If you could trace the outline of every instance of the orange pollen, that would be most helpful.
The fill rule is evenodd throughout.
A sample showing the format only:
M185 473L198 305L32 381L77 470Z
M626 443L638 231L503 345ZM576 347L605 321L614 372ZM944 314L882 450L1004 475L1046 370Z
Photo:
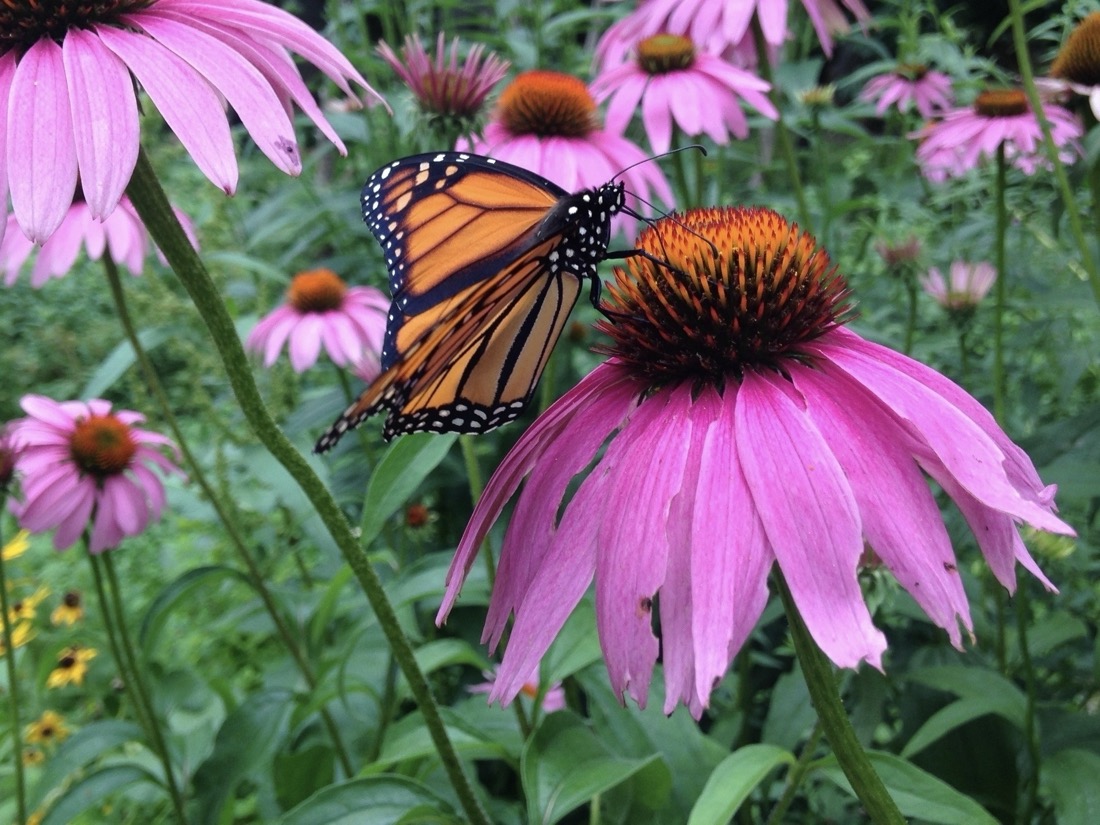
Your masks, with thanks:
M596 104L583 81L571 75L545 70L531 70L519 74L501 93L498 103L498 117L512 134L532 134L542 137L584 137L597 127Z
M1084 18L1071 33L1055 59L1050 72L1052 76L1088 86L1100 85L1100 12L1093 12Z
M806 359L799 346L848 321L852 313L847 285L813 237L768 208L718 207L694 209L662 219L642 232L635 246L651 257L628 257L626 268L616 266L614 283L609 284L606 309L613 317L598 324L614 343L600 350L615 356L645 379L656 384L687 379L721 386L727 379L740 380L745 369L762 368L780 370L784 359Z
M14 48L20 56L32 45L43 37L50 37L60 44L68 31L75 28L86 29L93 24L120 25L119 17L126 13L140 10L151 5L152 0L82 0L76 3L69 0L0 0L0 55Z
M533 699L537 697L538 691L538 683L528 682L523 685L520 692Z
M137 449L132 437L130 427L112 415L94 416L79 419L70 438L70 453L75 463L85 472L100 478L119 474L128 467Z
M1025 114L1030 110L1026 95L1021 89L990 89L979 93L972 106L976 112L987 117L1010 117Z
M293 279L287 293L287 301L301 313L319 313L339 309L342 305L347 289L345 282L331 270L323 268L300 272Z
M688 68L694 64L696 51L693 41L686 37L672 34L659 34L644 39L638 43L637 49L639 66L649 75L657 75Z

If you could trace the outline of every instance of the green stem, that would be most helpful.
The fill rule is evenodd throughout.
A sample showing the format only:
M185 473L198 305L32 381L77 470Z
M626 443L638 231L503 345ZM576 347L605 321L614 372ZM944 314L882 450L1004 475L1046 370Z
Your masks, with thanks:
M185 825L187 821L183 800L176 782L175 772L165 742L134 657L129 636L125 631L126 626L117 585L110 559L110 551L101 556L89 552L85 541L85 552L90 562L103 620L112 654L137 717L162 765L165 775L164 779L177 820ZM102 566L111 573L111 594L114 598L113 603L104 584Z
M1018 640L1023 668L1026 698L1025 728L1024 732L1030 761L1030 774L1027 778L1027 786L1024 809L1021 814L1018 821L1028 823L1033 822L1037 801L1037 797L1041 771L1041 750L1035 718L1037 693L1035 672L1029 649L1027 631L1030 619L1027 608L1026 586L1021 582L1015 596L1016 620Z
M469 482L472 504L476 507L484 488L480 467L477 457L475 444L472 437L467 435L461 435L459 440ZM481 552L484 559L490 590L495 582L496 571L492 548L488 535L482 542Z
M969 357L968 334L968 328L964 326L959 328L958 333L958 342L960 353L960 382L963 386L967 386L969 379Z
M796 797L801 784L808 772L810 764L821 738L823 731L822 721L818 719L800 754L796 763L790 768L782 795L769 815L765 825L779 825L783 822L787 811Z
M1006 308L1006 244L1007 222L1006 185L1006 171L1007 167L1004 141L998 147L996 157L995 207L996 211L995 244L995 264L997 271L995 286L994 331L993 400L994 414L997 421L1003 426L1005 422L1005 412L1006 380L1004 362L1004 324Z
M1054 140L1035 82L1028 49L1020 0L1009 0L1013 39L1019 70L1031 109L1035 115L1042 131L1044 143L1065 208L1067 219L1096 301L1100 304L1100 275L1088 241L1085 236L1074 194Z
M991 574L986 579L988 586L992 589L996 622L994 645L994 652L999 671L1003 674L1008 675L1007 662L1007 639L1005 609L1005 591Z
M311 693L316 691L318 684L313 670L293 635L267 586L265 577L242 535L235 516L223 503L231 499L217 493L191 450L175 415L170 402L141 343L130 315L118 269L109 252L104 252L103 261L109 286L119 320L134 352L148 390L160 409L160 413L170 430L187 467L191 478L199 487L225 529L228 538L246 567L251 586L259 596L273 623L280 639L292 657ZM350 777L354 772L350 757L339 733L339 728L326 708L321 708L320 714L345 774Z
M907 356L911 353L916 326L918 302L918 287L915 274L907 264L904 276L904 282L907 295L907 316L903 350Z
M136 211L188 292L213 339L240 407L257 437L291 475L312 504L361 585L419 707L442 764L469 821L488 825L488 820L450 740L431 690L378 576L339 507L316 473L271 417L261 397L233 323L212 279L181 229L146 155L142 150L127 190Z
M871 763L855 734L840 697L831 664L812 638L802 619L781 572L777 577L780 593L785 609L795 649L816 713L840 766L871 820L878 825L905 825L905 820Z
M813 234L809 207L803 187L792 139L783 119L779 96L774 80L774 74L768 59L768 47L757 15L753 13L752 30L758 58L758 68L761 78L770 84L769 96L778 113L775 122L775 134L786 165L789 183L795 195L799 213L799 222L801 229L809 234Z
M8 693L13 749L13 762L16 790L16 799L17 825L23 825L27 817L24 767L22 762L23 748L21 723L19 711L19 693L15 663L15 648L10 618L6 576L3 556L0 552L0 620L3 632L3 654L6 664L9 688ZM0 513L2 513L6 495L0 494ZM4 546L3 536L0 532L0 549Z

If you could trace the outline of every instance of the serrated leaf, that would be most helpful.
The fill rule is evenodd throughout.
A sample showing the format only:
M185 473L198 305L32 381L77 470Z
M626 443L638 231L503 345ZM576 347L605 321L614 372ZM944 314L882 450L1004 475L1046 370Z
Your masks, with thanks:
M976 802L936 777L924 771L910 762L892 754L867 750L867 756L903 815L938 825L998 825L998 821ZM813 769L847 792L854 794L847 778L837 763L834 754L814 764Z
M399 438L386 452L372 474L365 498L361 525L361 540L366 546L377 536L387 518L402 505L444 458L457 437L453 434L416 433Z
M1042 766L1042 781L1052 797L1057 818L1058 825L1092 825L1100 821L1100 755L1090 751L1079 749L1067 749L1044 759Z
M661 758L656 754L645 758L630 758L614 754L593 733L580 718L569 712L564 711L547 716L529 741L521 759L521 776L528 804L528 822L543 825L553 825L578 806L625 781L644 768Z
M754 744L740 748L722 761L711 774L698 800L692 809L687 825L726 825L749 795L777 766L794 764L795 756L785 749L765 744Z
M425 786L405 777L381 775L357 779L323 789L280 818L280 825L404 825L408 823L433 823L437 825L457 824L462 821L448 804Z

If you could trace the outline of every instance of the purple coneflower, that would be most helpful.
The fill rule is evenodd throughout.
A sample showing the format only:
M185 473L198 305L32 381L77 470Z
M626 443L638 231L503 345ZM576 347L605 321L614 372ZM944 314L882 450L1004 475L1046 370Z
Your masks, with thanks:
M642 163L648 158L639 146L623 137L599 127L595 102L589 90L579 78L554 71L534 70L520 73L501 93L495 113L480 137L459 141L458 148L497 158L538 173L570 192L602 185L618 174L626 183L628 205L637 210L638 200L651 201L650 189L669 206L673 203L671 188L656 163ZM624 229L632 225L632 218L621 213L613 219L613 227Z
M596 50L597 65L618 65L633 45L643 38L662 33L682 34L687 36L711 53L719 54L735 48L744 48L752 39L750 28L754 14L758 17L765 42L773 49L778 48L788 36L788 0L645 0L628 16L611 25L601 38ZM832 34L848 31L848 25L841 4L861 22L870 20L870 13L861 0L801 0L827 56L832 54Z
M260 320L248 335L245 348L263 355L264 366L269 367L275 362L284 344L288 342L289 357L294 372L303 372L316 362L323 345L331 360L339 366L358 365L364 360L364 350L381 353L390 301L378 289L368 286L349 286L331 270L321 268L295 274L286 295L287 302Z
M614 690L644 705L655 660L661 655L666 685L666 712L682 701L698 717L768 601L767 574L777 562L810 632L837 666L880 665L887 640L872 623L857 576L865 541L957 648L972 622L951 542L927 478L932 478L959 507L999 582L1013 590L1016 560L1050 588L1016 531L1016 521L1066 535L1073 530L1054 514L1053 488L1044 486L1027 457L967 392L933 370L842 327L849 315L847 285L814 240L774 212L759 208L708 208L657 221L637 241L653 258L631 257L608 290L615 321L600 323L612 340L610 357L538 418L507 455L488 484L458 547L437 621L446 619L485 535L525 478L505 535L483 638L495 647L511 614L516 616L491 700L509 701L517 694L594 578L597 630ZM567 491L578 474L585 477L570 498ZM659 611L660 641L653 633Z
M986 295L998 277L993 264L984 261L974 263L955 261L950 265L949 279L945 279L938 267L932 267L920 280L922 288L941 306L950 311L972 311Z
M229 104L260 148L283 172L299 174L301 163L289 105L293 101L342 152L346 151L303 81L288 52L294 51L313 63L352 98L349 80L361 86L370 98L381 99L342 54L308 26L281 9L257 0L109 0L95 3L0 3L0 135L6 134L5 154L0 155L0 209L10 186L12 209L25 235L42 244L62 222L79 180L92 215L103 220L115 209L135 167L140 138L136 81L207 177L231 195L238 179L235 152L225 108Z
M730 133L742 140L748 136L748 123L739 103L742 99L770 120L777 117L776 109L767 96L770 85L751 73L732 65L716 55L698 51L691 39L679 35L661 34L642 39L637 45L636 55L619 65L604 69L591 85L596 101L609 100L606 121L607 129L620 134L625 131L640 103L643 124L654 152L664 154L670 147L674 122L688 137L705 133L719 145L727 144Z
M4 284L11 287L16 281L25 263L34 255L35 260L30 277L32 287L39 289L49 278L62 278L72 269L82 246L91 260L99 260L107 250L114 261L124 266L135 276L141 274L150 244L145 228L127 198L123 196L114 210L103 220L95 219L87 203L81 198L76 199L69 207L61 223L40 248L16 229L16 216L8 215L8 231L0 242L0 268L4 273ZM190 220L180 209L174 211L193 244L197 245L194 230Z
M507 72L511 64L490 51L487 55L482 44L472 46L461 64L459 58L459 41L457 37L452 41L449 56L446 56L445 37L441 31L437 38L434 62L426 52L418 36L406 36L400 59L390 46L383 41L378 44L377 51L412 91L422 111L428 114L467 122L481 113L487 96Z
M924 119L929 119L951 106L953 99L950 76L933 70L922 64L899 64L895 70L874 77L865 85L860 94L860 98L869 102L877 102L875 112L881 118L892 105L902 113L907 113L912 106Z
M21 479L22 496L16 514L22 527L36 533L57 528L53 540L56 549L66 549L91 525L89 549L93 554L116 547L125 537L137 535L161 515L166 500L161 480L150 468L155 467L166 473L183 473L178 467L162 455L158 448L173 446L170 440L162 435L135 427L145 419L140 413L123 410L112 412L110 402L103 400L57 402L40 395L26 395L19 402L28 416L13 422L13 437L17 450L16 469Z
M564 709L566 705L565 691L560 682L556 682L548 688L542 698L540 705L542 712L549 713ZM474 694L488 694L494 690L500 669L499 665L495 665L492 670L482 672L487 681L469 686L467 690ZM539 674L537 670L525 681L519 690L519 694L534 700L539 696Z
M971 106L949 110L940 120L930 123L910 136L921 140L916 155L924 176L935 182L964 175L983 160L995 157L999 146L1004 145L1006 160L1028 175L1048 165L1042 150L1042 131L1023 91L1018 89L994 89L981 92ZM1077 142L1082 134L1082 127L1074 115L1060 105L1044 105L1044 113L1063 162L1072 163L1080 151Z
M1057 90L1068 90L1087 97L1093 115L1100 120L1100 12L1093 12L1085 17L1074 29L1058 54L1050 70L1050 83Z

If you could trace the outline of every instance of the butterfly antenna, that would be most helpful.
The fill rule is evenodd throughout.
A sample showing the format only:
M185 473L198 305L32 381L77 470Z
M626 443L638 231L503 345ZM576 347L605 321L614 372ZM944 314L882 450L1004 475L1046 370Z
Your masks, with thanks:
M615 180L630 170L645 163L657 161L684 151L697 150L705 157L707 154L705 147L700 144L692 144L690 145L676 148L657 155L647 157L624 168L612 176L611 180Z

